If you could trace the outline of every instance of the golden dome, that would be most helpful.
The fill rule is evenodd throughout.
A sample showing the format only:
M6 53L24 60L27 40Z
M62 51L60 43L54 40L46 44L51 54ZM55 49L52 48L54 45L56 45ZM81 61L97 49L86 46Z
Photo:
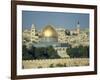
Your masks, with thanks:
M48 37L51 38L49 37L55 38L59 37L58 36L56 31L51 25L47 25L43 30L42 32L42 36L44 37Z

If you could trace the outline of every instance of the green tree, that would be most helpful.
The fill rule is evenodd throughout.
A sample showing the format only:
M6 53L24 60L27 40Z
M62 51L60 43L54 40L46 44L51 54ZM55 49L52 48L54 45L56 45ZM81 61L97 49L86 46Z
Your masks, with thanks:
M33 46L31 48L27 49L25 44L24 46L23 44L22 51L22 59L25 60L38 59L51 59L60 58L60 57L57 53L57 52L52 46L46 47L41 47L37 48Z
M47 49L47 52L48 58L52 59L56 58L60 58L60 56L58 55L56 50L51 46L50 45Z
M45 48L44 47L38 48L35 49L35 59L49 59L60 58L58 54L57 55L57 51L55 51L55 49L51 46Z
M70 31L69 30L65 30L65 34L68 35L70 35Z
M46 49L42 47L40 48L36 48L35 51L35 59L46 59L45 50Z
M35 57L35 48L36 47L32 46L27 50L29 55L32 55L33 60Z
M89 58L89 46L83 46L79 45L81 46L77 47L71 48L73 47L66 49L68 50L66 50L68 55L72 58Z
M22 60L28 60L33 59L32 55L28 53L28 51L25 44L24 46L23 44L22 49Z

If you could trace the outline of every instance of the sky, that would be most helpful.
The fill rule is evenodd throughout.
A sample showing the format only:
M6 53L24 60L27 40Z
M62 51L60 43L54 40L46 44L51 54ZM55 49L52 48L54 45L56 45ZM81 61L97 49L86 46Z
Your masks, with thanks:
M47 25L50 24L57 27L61 27L67 29L75 29L78 22L78 20L80 24L80 28L84 29L85 28L89 28L89 14L83 13L70 13L64 12L66 13L62 12L50 12L36 11L22 11L22 24L23 30L26 29L30 29L32 24L34 24L36 28L37 29L41 29Z

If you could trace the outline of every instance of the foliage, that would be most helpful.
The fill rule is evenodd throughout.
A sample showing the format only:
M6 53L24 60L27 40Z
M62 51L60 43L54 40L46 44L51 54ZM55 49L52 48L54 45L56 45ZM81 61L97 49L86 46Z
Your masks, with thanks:
M54 68L52 67L66 67L66 63L62 64L64 63L60 64L62 63L59 63L54 66L54 64L52 64L48 67Z
M56 50L51 46L50 46L48 47L47 48L47 52L48 58L52 59L56 58L60 58L60 56L58 55Z
M58 67L64 67L64 65L59 63L60 64L55 65Z
M52 46L48 46L50 47L44 48L45 47L37 48L35 50L35 58L38 59L50 59L59 58L58 54L57 53Z
M66 67L66 63L63 64L59 63L55 65L57 66L55 67Z
M35 57L35 47L33 46L30 47L32 48L27 49L29 55L32 55L32 59L36 58Z
M65 34L68 35L70 35L70 31L69 30L65 30Z
M22 59L24 60L28 60L33 59L32 55L28 53L28 51L25 44L24 46L23 44L22 49Z
M46 47L42 47L36 48L33 46L29 49L27 49L25 45L23 45L22 52L23 53L22 56L23 56L22 59L25 60L38 59L50 59L59 58L61 57L57 54L57 50L56 52L55 49L51 46L44 48Z
M40 68L42 68L42 66L37 67Z
M55 66L52 64L51 63L49 67L52 68Z
M35 48L35 59L45 59L47 56L45 52L45 48Z
M72 47L67 49L67 54L72 58L89 58L89 46L83 46L79 45L81 46L77 47L72 48Z

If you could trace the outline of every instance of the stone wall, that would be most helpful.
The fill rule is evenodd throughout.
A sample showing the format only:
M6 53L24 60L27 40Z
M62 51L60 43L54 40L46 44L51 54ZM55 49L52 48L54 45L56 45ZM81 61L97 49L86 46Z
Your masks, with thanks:
M41 68L54 67L60 67L58 66L63 67L77 66L88 66L89 64L89 59L87 58L71 58L73 59L67 58L69 59L46 59L42 60L44 59L40 60L24 60L22 61L22 65L24 69L33 68Z

